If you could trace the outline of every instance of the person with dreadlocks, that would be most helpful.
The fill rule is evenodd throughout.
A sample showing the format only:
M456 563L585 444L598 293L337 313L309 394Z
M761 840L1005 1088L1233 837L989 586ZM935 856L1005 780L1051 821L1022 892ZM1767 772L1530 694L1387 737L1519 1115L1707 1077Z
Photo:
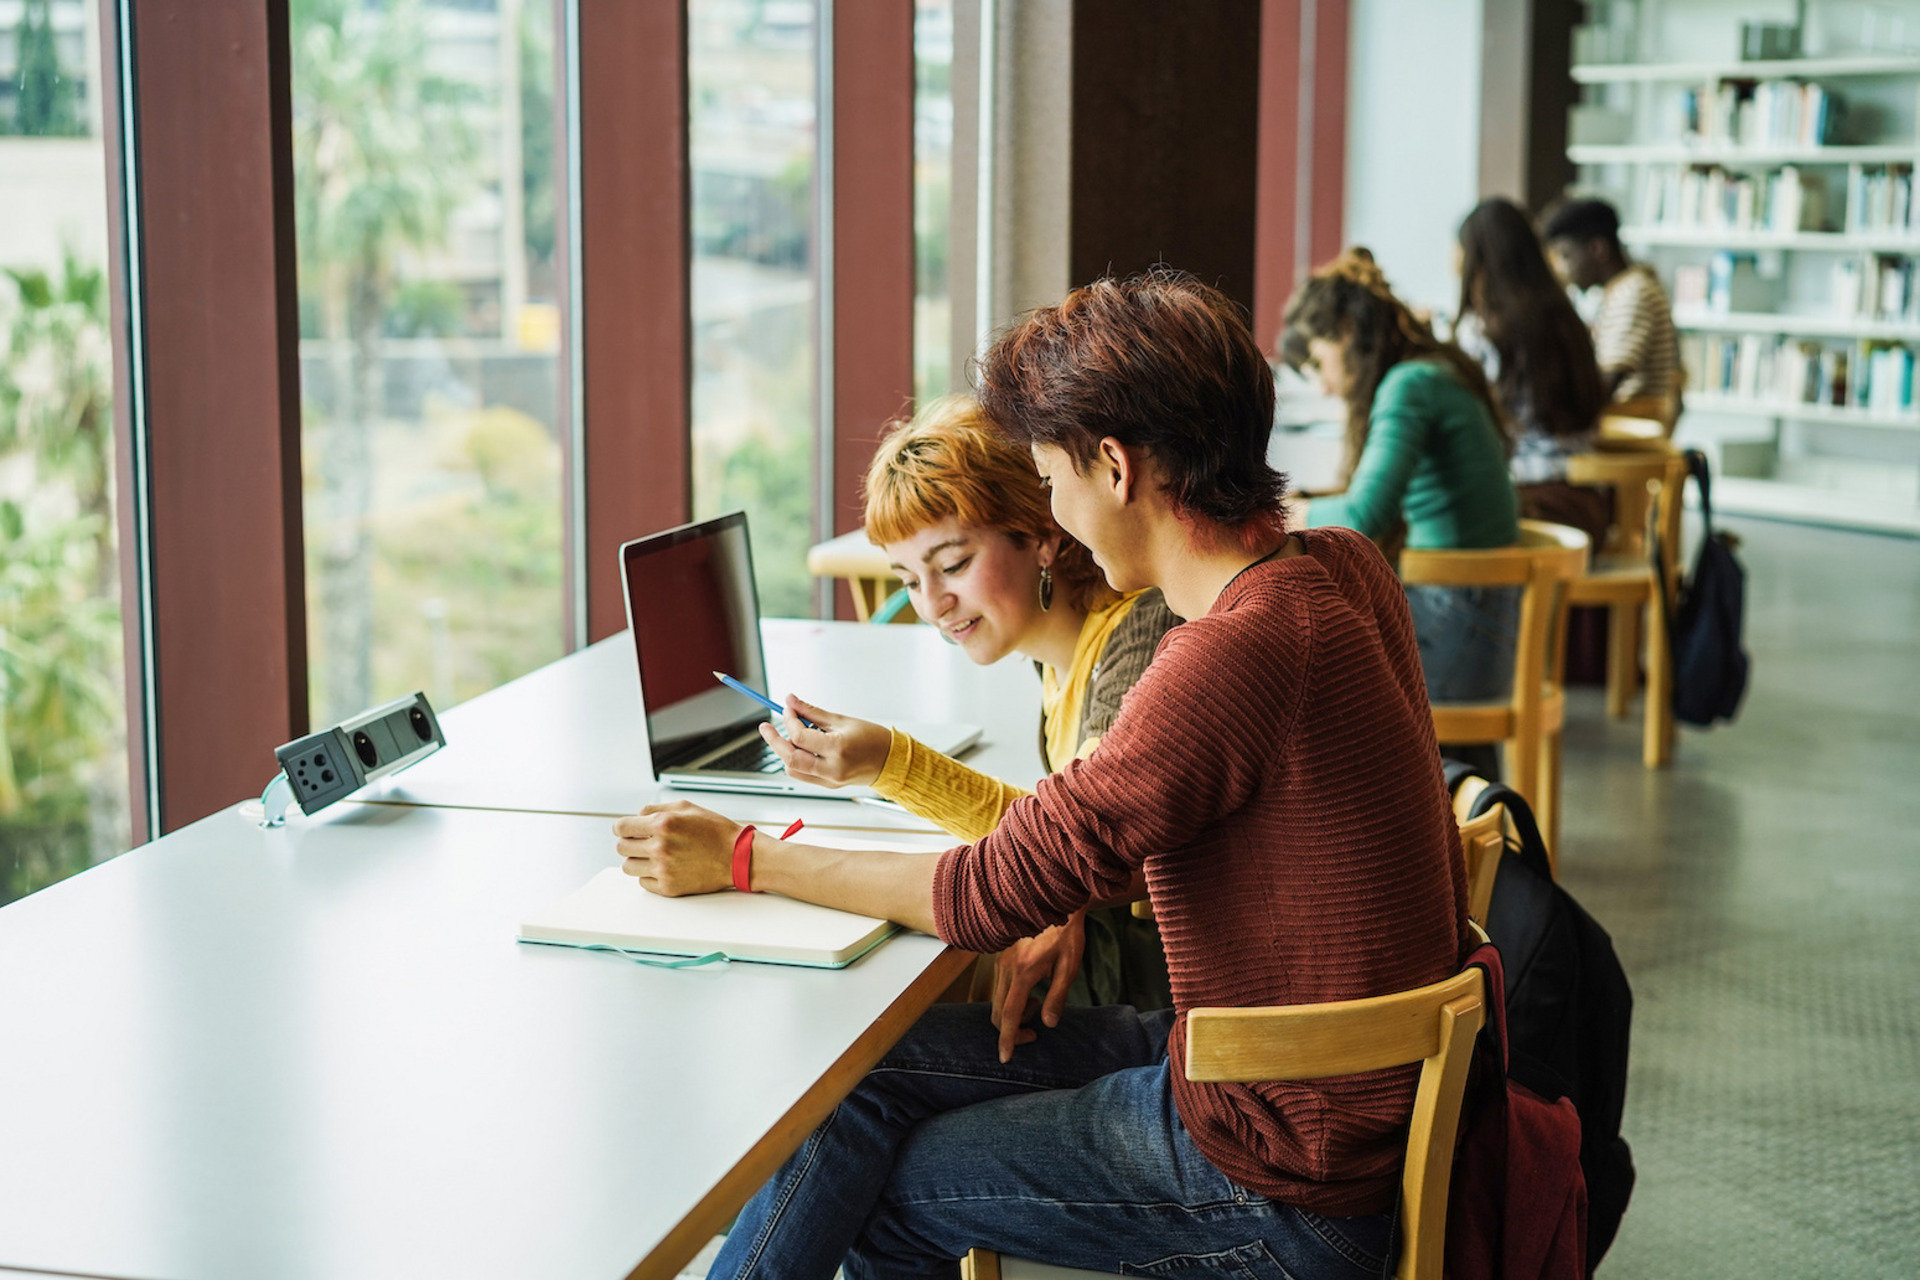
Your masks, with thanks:
M1451 343L1441 341L1393 292L1369 252L1355 247L1317 271L1298 289L1286 308L1284 349L1295 363L1316 368L1322 388L1348 405L1343 493L1295 504L1294 523L1311 527L1344 526L1369 536L1393 557L1401 546L1419 549L1473 549L1509 545L1518 540L1518 503L1508 469L1509 441L1482 367ZM1430 701L1469 701L1502 697L1510 689L1519 599L1515 588L1414 586L1407 591ZM1494 752L1460 748L1452 753L1492 768Z

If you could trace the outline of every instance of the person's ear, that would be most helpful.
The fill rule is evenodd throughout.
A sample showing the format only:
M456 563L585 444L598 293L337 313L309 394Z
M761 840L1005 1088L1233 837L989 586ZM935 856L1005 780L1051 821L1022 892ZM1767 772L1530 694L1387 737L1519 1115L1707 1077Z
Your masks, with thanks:
M1138 460L1134 457L1134 451L1112 436L1101 439L1093 464L1112 495L1123 505L1131 501L1141 474Z
M1037 563L1041 569L1049 568L1057 559L1060 553L1063 534L1057 531L1039 537L1036 541Z

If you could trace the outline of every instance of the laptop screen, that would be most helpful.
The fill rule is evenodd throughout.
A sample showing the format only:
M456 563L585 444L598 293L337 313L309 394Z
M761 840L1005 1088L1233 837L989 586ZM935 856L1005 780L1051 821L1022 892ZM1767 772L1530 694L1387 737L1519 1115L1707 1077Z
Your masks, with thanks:
M654 772L691 760L771 716L760 704L716 682L711 672L721 671L764 693L767 689L745 513L735 513L628 543L622 548L623 574L629 616L638 657Z

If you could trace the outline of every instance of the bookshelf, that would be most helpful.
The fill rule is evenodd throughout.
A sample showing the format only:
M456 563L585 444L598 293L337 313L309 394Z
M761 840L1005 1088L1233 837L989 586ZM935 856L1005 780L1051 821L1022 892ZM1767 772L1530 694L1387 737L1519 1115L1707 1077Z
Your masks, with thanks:
M1839 57L1741 61L1729 60L1637 64L1633 63L1593 64L1572 67L1572 80L1581 85L1638 82L1671 83L1705 82L1726 78L1769 79L1803 77L1828 79L1920 75L1920 57L1901 55L1858 55Z
M1571 75L1581 95L1570 119L1568 158L1578 168L1577 192L1608 197L1622 213L1622 242L1659 272L1673 296L1688 380L1678 439L1713 454L1720 477L1715 504L1754 514L1920 535L1920 190L1920 0L1861 6L1838 0L1809 0L1801 57L1741 61L1742 25L1753 7L1717 0L1589 0Z

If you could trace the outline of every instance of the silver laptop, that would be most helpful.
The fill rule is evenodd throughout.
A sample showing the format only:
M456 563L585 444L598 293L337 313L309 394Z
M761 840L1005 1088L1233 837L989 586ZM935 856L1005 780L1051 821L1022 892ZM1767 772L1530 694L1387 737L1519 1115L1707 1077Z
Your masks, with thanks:
M712 672L723 671L763 694L768 693L746 514L738 512L624 543L620 550L627 617L637 657L654 778L677 788L851 799L874 794L867 788L828 789L788 778L777 756L759 736L758 725L780 719L756 701L716 682ZM898 727L935 750L954 755L979 740L979 726L902 724Z

